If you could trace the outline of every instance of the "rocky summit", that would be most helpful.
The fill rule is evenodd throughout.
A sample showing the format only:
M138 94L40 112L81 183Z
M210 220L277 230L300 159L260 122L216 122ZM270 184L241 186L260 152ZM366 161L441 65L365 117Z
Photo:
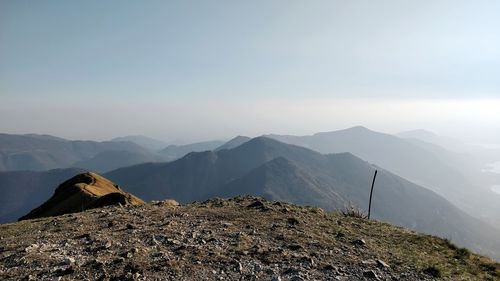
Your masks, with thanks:
M16 223L0 225L0 280L9 280L242 280L474 280L499 280L500 265L491 260L455 246L446 240L414 232L387 224L358 217L355 212L328 213L319 208L305 207L253 197L237 197L229 200L215 199L183 205L171 200L139 205L109 206L60 216L21 221Z
M134 205L143 204L144 202L135 196L123 191L120 187L107 179L95 173L87 172L75 176L59 185L55 191L53 196L44 203L19 219L22 220L59 215L77 212L89 209L112 205Z

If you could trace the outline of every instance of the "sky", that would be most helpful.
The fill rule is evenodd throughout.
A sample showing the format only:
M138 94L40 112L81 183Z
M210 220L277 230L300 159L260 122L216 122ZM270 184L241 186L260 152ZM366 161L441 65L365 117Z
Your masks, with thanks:
M2 0L0 4L0 133L46 133L74 139L108 139L119 135L142 134L166 140L178 139L199 140L245 135L253 136L268 133L305 134L360 125L387 132L424 128L472 142L500 143L500 5L499 1L422 0L416 1L393 0L305 1L282 0L242 1L94 1L46 1Z

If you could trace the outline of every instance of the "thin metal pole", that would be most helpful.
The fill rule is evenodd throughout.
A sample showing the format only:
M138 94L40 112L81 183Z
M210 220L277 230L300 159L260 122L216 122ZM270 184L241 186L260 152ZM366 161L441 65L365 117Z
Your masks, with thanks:
M372 198L374 186L378 171L379 170L375 170L375 171L371 187L371 189L369 201L368 218L369 220L370 218L371 212Z

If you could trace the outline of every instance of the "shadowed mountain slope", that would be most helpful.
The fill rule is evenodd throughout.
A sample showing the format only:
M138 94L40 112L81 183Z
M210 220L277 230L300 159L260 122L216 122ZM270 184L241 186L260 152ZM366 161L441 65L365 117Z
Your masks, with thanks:
M467 181L460 173L442 161L439 157L419 146L415 145L400 138L387 134L380 133L361 127L352 127L354 128L330 132L318 133L311 136L299 136L269 135L268 137L287 143L306 147L322 153L336 153L349 152L371 163L374 163L416 183L436 189L441 189L450 188L446 185L451 181L462 182Z
M101 172L106 172L122 167L124 167L142 163L153 162L157 162L163 159L160 157L156 157L149 153L145 153L135 152L123 150L111 150L102 152L89 159L79 161L73 164L73 166L89 170L93 170Z
M110 141L117 142L132 142L142 147L147 148L151 150L156 151L160 150L164 148L168 145L166 142L148 137L139 135L135 135L131 136L127 136L114 138Z
M363 127L354 127L349 129L330 132L319 133L309 136L268 135L268 137L287 143L306 147L322 153L336 153L349 152L369 162L373 163L413 182L436 192L470 214L496 225L500 224L500 197L482 186L481 170L473 163L472 159L449 151L433 144L421 142L417 143L391 135L372 131Z
M30 170L35 171L40 171L53 169L74 167L81 164L90 169L100 171L105 171L133 164L143 163L145 161L156 161L156 156L144 148L134 143L128 142L120 142L72 141L50 136L42 135L20 135L0 134L0 171Z
M368 203L369 189L374 167L368 163L348 153L324 155L302 147L282 143L268 138L260 137L251 140L233 149L195 153L191 153L176 161L163 164L146 164L123 168L104 174L110 179L126 187L131 192L147 200L160 200L166 198L173 198L182 202L207 199L214 196L225 197L246 194L262 196L275 200L285 200L295 203L319 206L328 210L341 209L348 205L353 204L365 209ZM493 256L500 254L500 242L496 241L498 231L464 213L435 193L412 183L380 168L374 199L373 214L375 218L425 232L452 239L460 244Z
M178 159L186 155L191 152L197 152L208 151L213 150L220 146L224 144L224 142L215 140L217 141L210 141L194 143L182 145L170 145L165 148L159 152L164 158L165 160L170 161Z
M215 149L215 151L217 151L225 149L231 149L236 147L252 139L250 137L242 136L238 136L232 139Z

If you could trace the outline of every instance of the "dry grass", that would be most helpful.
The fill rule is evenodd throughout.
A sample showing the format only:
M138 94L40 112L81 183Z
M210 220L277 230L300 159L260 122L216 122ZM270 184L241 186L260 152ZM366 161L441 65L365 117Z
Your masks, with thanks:
M363 271L369 269L376 270L382 280L394 278L402 280L500 280L500 265L489 259L460 248L445 240L431 236L418 234L406 229L375 221L368 221L357 213L328 213L316 208L306 208L284 203L278 204L262 200L264 206L260 208L247 208L254 198L239 198L225 201L217 200L180 206L169 206L165 204L153 204L135 207L109 207L76 214L22 222L0 226L1 246L5 248L0 252L0 280L20 279L33 272L49 279L54 277L45 271L61 262L52 258L62 251L79 255L79 259L90 264L74 268L75 272L65 277L72 279L86 279L107 272L118 278L124 278L131 266L148 279L214 279L213 270L224 271L225 280L241 279L266 279L264 274L278 265L276 273L282 275L286 281L292 277L294 270L305 271L311 279L321 280L339 273L324 270L333 266L340 269L353 280L363 279ZM27 254L24 249L34 243L65 245L40 253ZM94 250L102 246L102 241L113 241L111 248L99 252L99 259L104 262L103 268L93 269ZM138 249L131 259L118 264L113 261L131 249ZM365 262L380 260L390 265L387 270ZM247 272L257 263L263 269L255 274ZM363 247L352 243L359 238L367 242ZM80 238L83 234L89 234L93 242L88 244L87 240ZM238 261L243 265L244 273L236 270ZM158 245L150 241L153 234L157 236ZM114 221L113 227L103 228L109 221ZM15 268L7 275L2 275L8 268ZM136 228L128 229L127 224L132 224ZM18 263L22 256L25 264Z
M343 216L348 217L364 219L367 219L368 216L367 215L363 210L353 205L350 205L342 210L341 213Z

